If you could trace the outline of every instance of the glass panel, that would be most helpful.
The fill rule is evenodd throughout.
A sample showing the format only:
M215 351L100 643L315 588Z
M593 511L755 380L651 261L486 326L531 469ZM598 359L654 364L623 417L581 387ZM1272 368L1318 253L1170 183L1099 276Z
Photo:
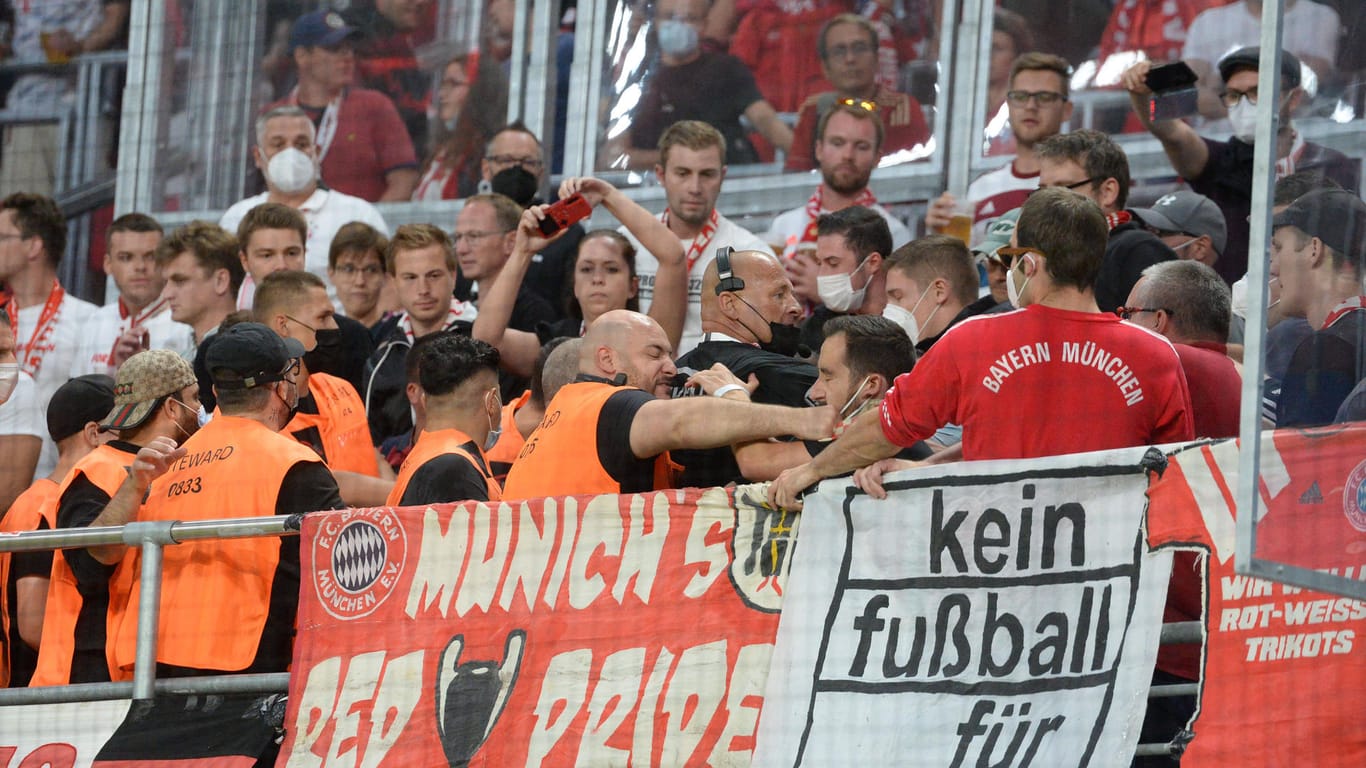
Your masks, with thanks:
M505 120L513 2L494 0L481 28L482 0L382 4L383 13L371 2L355 2L339 13L316 12L319 3L296 0L257 0L251 3L207 0L167 4L158 31L169 53L152 88L158 92L143 119L160 152L131 172L146 175L151 210L217 210L266 188L259 164L276 153L254 154L256 116L272 108L298 105L313 124L323 183L333 189L370 201L449 198L471 192L478 181L484 141Z
M751 175L815 169L818 119L842 101L849 107L878 111L884 124L880 163L883 167L926 159L935 151L931 133L936 75L934 10L929 2L867 3L867 14L841 15L847 6L841 3L813 3L802 0L755 5L699 0L657 0L651 5L631 0L617 0L607 8L606 50L596 168L648 172L658 159L657 141L667 127L679 120L703 120L724 135L731 174Z

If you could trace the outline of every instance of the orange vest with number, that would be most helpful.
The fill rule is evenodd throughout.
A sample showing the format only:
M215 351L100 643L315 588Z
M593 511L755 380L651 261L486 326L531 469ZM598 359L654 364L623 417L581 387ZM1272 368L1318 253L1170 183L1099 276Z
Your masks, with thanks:
M502 494L500 485L487 469L487 459L476 446L477 457L464 447L473 440L461 431L452 428L433 432L423 431L402 464L394 485L386 499L386 505L398 506L414 473L423 465L433 459L446 454L456 454L472 465L484 477L488 490L487 502L501 501Z
M268 614L272 584L279 559L279 537L265 537L191 541L164 547L156 660L161 663L197 669L242 670L253 662ZM139 521L186 521L273 516L282 479L295 464L321 461L313 450L250 419L219 414L184 443L185 454L151 485L138 517ZM134 587L124 620L116 636L115 661L122 667L130 669L135 658L140 588ZM123 563L137 566L141 554L132 549Z
M64 685L69 683L76 646L75 634L77 621L85 600L78 589L77 579L59 550L54 555L37 664L30 686ZM57 492L59 502L76 477L82 475L112 498L128 475L126 468L132 464L134 455L109 445L101 445L79 461L62 482ZM125 612L129 593L136 578L136 571L129 571L124 561L116 566L108 584L109 601L105 624L106 659L109 663L110 680L117 681L131 679L131 674L124 673L113 663L111 640L115 635Z
M0 521L0 532L11 533L38 531L40 520L46 520L48 529L55 528L59 484L47 478L41 478L15 499L8 511ZM11 563L14 553L0 553L0 643L4 652L0 654L0 688L7 687L10 680L12 650L9 645L11 630L10 616L11 608L8 603Z
M289 435L311 428L316 428L321 438L327 466L334 471L350 471L374 477L379 477L378 460L371 440L364 404L352 386L345 380L322 373L311 373L308 378L308 388L320 413L314 414L297 413L282 432Z
M601 464L597 434L597 428L602 409L608 399L624 389L607 383L589 381L571 383L561 388L546 409L546 414L541 423L526 439L526 443L509 473L503 492L504 499L520 499L553 496L622 493L621 486ZM670 487L670 461L667 451L655 460L655 488ZM620 434L616 439L629 440L629 434Z
M515 417L517 412L529 401L531 394L528 389L517 399L504 405L500 419L501 435L491 450L485 453L489 463L489 469L493 476L501 482L505 481L510 468L525 444L525 439L518 429Z

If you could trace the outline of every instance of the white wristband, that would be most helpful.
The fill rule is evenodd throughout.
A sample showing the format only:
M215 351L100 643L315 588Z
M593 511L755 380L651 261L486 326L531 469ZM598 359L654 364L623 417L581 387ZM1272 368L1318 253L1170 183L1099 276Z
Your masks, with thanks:
M733 383L720 386L713 394L714 397L723 397L727 394L733 391L747 391L743 385Z

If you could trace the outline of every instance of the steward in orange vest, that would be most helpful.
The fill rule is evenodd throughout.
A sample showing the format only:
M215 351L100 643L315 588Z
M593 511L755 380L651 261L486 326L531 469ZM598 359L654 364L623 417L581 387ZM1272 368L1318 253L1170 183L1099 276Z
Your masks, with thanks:
M114 407L114 380L105 374L92 374L72 379L59 387L50 398L47 411L47 432L58 448L58 461L51 474L34 482L26 491L18 496L0 522L0 532L23 532L55 529L59 491L62 482L77 463L107 440L99 431L99 423ZM0 661L0 687L28 686L36 666L42 621L54 557L52 551L0 553Z
M578 380L561 388L546 408L546 415L527 442L509 474L504 490L504 499L607 493L633 493L674 486L667 451L685 448L712 448L788 434L804 439L828 438L833 426L833 412L827 408L793 408L748 403L748 389L721 366L695 374L689 383L722 396L667 399L676 370L671 359L672 347L658 322L631 310L614 310L599 317L589 328L580 351Z
M412 449L400 468L399 476L385 503L394 507L470 500L497 501L503 496L498 482L491 476L484 448L498 440L501 415L498 375L499 352L487 343L452 334L439 334L414 347L416 373L421 391L423 427Z
M256 323L240 323L218 334L205 356L217 397L219 414L183 445L183 455L161 457L164 472L149 485L138 520L207 520L295 514L343 507L334 478L313 451L277 431L289 421L297 404L297 360L303 346ZM193 541L165 548L157 642L158 677L224 672L285 672L291 658L299 584L298 540L297 536ZM140 586L134 586L114 644L114 659L120 669L130 670L135 657ZM130 549L124 564L136 573L141 553Z
M339 482L345 502L353 506L372 506L382 504L392 484L392 474L387 466L381 470L379 458L370 439L364 404L352 385L343 379L309 369L308 355L320 349L320 340L338 333L333 308L322 280L309 272L284 270L271 273L261 280L254 297L253 317L280 336L298 341L305 350L303 368L298 380L300 398L297 412L282 432L313 449L322 458Z
M177 441L198 430L198 386L191 365L171 350L151 350L134 355L119 368L113 408L99 428L119 432L119 439L96 448L75 465L58 490L57 528L75 528L124 524L133 518L146 485L137 486L142 471L133 464L139 449L153 444L173 449ZM64 550L53 561L37 667L30 684L36 686L129 679L114 665L108 642L120 625L130 589L138 576L121 562L127 547L119 545Z

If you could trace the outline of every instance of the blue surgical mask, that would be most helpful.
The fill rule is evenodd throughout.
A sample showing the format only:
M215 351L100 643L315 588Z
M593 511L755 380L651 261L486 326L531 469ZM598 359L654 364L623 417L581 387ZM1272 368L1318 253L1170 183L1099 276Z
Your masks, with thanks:
M686 56L697 50L699 41L697 30L691 24L673 19L666 19L658 21L656 32L662 54L677 57Z

